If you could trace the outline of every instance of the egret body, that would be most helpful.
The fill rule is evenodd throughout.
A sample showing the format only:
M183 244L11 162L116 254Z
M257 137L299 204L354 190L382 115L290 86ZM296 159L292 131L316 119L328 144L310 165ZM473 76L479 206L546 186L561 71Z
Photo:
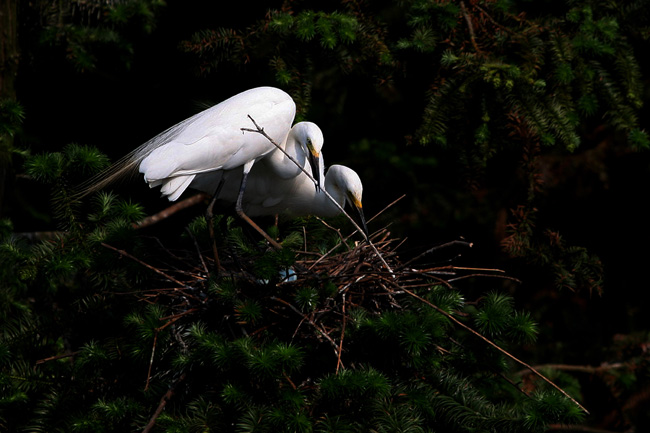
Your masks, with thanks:
M357 173L348 167L341 165L332 165L324 176L324 189L315 189L313 181L303 173L286 180L271 176L262 170L262 165L258 164L251 171L248 176L246 192L242 201L242 208L247 215L254 216L283 215L296 217L298 216L315 215L323 217L332 217L341 213L341 209L348 204L355 209L360 218L363 231L368 234L363 212L362 201L363 188L362 183ZM233 186L236 182L222 188L219 198L229 203L236 199L237 191ZM339 207L328 197L325 191L338 203Z
M283 148L305 146L315 165L319 165L318 158L323 141L322 133L315 124L304 125L302 121L291 128L296 109L295 103L285 91L271 87L258 87L240 93L177 124L151 139L118 161L106 171L82 186L79 197L98 190L117 179L133 173L137 170L144 175L145 180L152 188L160 185L162 195L174 202L198 177L203 177L203 181L213 175L217 181L233 171L242 173L239 194L243 194L247 175L258 160L269 159L265 163L268 169L281 179L286 179L299 174L299 169L293 163L287 164L281 151L262 134L241 131L252 125L251 118L264 128L265 133ZM313 175L318 179L322 169L316 168Z

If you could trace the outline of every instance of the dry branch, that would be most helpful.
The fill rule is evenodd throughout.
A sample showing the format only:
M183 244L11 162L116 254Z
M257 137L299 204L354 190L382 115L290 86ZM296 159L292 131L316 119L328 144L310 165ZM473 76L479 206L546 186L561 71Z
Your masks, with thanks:
M147 217L140 221L133 224L134 228L138 229L150 226L159 222L186 208L193 206L209 198L208 194L200 193L178 202L155 214Z

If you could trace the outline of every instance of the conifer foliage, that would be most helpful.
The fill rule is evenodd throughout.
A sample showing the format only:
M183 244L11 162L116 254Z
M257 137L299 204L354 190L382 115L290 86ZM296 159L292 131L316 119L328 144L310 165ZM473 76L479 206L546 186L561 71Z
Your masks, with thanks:
M99 193L82 212L69 197L60 197L61 183L82 171L104 165L105 158L90 148L70 146L60 153L35 156L26 161L29 173L56 185L54 197L65 232L31 243L11 233L10 223L5 220L0 255L2 262L2 310L0 350L0 425L4 431L92 432L111 431L226 431L349 432L430 431L541 431L550 423L574 423L583 419L583 411L572 397L545 381L538 381L533 389L523 390L509 378L519 361L507 351L534 342L538 329L527 314L516 310L509 295L492 291L479 300L466 301L461 287L449 284L447 275L470 278L473 272L448 266L419 269L412 263L401 263L386 229L372 236L375 247L340 237L339 232L309 219L288 227L279 252L247 237L232 218L222 217L216 224L224 269L218 272L209 256L210 242L203 216L181 231L179 243L168 247L169 238L152 237L136 228L143 215L139 207L110 193Z

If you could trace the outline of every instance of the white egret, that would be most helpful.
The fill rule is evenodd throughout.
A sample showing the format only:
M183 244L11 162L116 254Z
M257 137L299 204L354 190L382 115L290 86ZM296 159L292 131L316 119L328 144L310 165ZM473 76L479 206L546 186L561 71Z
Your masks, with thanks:
M293 178L284 180L271 175L262 168L262 164L257 164L248 175L247 186L242 202L242 208L247 215L254 216L264 216L280 214L293 217L311 215L315 215L323 217L332 217L341 213L341 209L348 203L356 210L361 221L361 227L367 237L368 232L365 221L362 204L363 186L358 174L348 167L341 165L332 165L324 176L324 187L318 190L314 188L313 182L304 172ZM219 197L230 204L235 200L237 195L236 182L224 184ZM335 203L327 196L326 192L337 202ZM209 186L203 191L210 191ZM200 190L202 185L196 185Z
M217 180L228 176L232 170L243 173L239 188L239 202L245 189L247 175L255 163L264 159L268 169L281 179L295 177L300 171L296 165L286 160L280 150L262 134L244 133L241 129L251 126L251 117L264 128L265 133L283 148L299 156L298 148L304 146L304 155L310 156L315 167L314 174L318 186L321 170L318 158L323 142L322 132L312 123L301 122L292 127L296 109L294 101L285 91L271 87L258 87L240 93L177 124L158 135L121 159L106 171L83 186L78 196L83 197L89 193L100 189L119 178L132 173L137 169L144 174L145 181L152 187L161 186L161 193L171 201L176 200L192 183L198 176L203 178L203 184L210 172Z

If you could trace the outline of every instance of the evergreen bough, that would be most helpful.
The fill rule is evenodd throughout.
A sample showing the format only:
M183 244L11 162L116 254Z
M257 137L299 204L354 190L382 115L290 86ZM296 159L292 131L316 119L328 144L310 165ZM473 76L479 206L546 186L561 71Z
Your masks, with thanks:
M461 291L444 280L445 272L460 270L402 266L385 229L373 238L390 271L367 245L340 240L337 232L317 230L318 221L304 220L289 230L282 251L274 251L233 228L237 221L226 217L216 222L218 229L227 228L229 236L220 238L220 250L227 253L219 273L211 267L209 238L203 217L189 225L177 242L141 233L135 223L144 216L137 206L109 193L100 193L84 208L59 190L53 194L65 229L49 238L31 243L13 233L6 220L0 251L3 298L0 325L0 425L4 431L93 432L157 431L418 432L449 431L542 432L549 423L576 423L584 418L580 407L543 381L535 382L534 391L521 389L512 378L517 364L467 330L474 329L507 350L534 341L537 330L527 313L518 312L507 294L491 291L478 302L467 302ZM103 157L86 148L70 147L63 153L35 156L26 164L33 176L59 184L78 170L79 161L92 160L91 166L103 166ZM324 243L338 246L325 253L315 252Z

